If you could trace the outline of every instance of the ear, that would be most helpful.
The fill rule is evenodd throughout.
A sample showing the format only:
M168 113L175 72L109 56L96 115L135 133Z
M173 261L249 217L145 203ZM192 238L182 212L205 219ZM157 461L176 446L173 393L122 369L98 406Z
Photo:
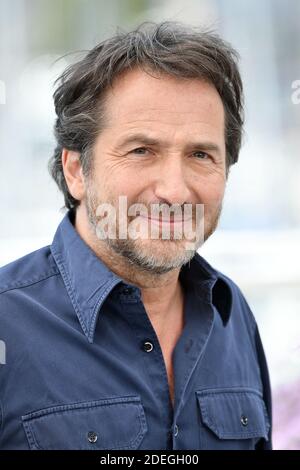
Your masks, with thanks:
M85 188L84 179L82 171L82 167L80 161L80 153L78 152L69 150L64 148L62 152L62 164L65 178L70 194L76 199L80 201L84 198L85 192Z

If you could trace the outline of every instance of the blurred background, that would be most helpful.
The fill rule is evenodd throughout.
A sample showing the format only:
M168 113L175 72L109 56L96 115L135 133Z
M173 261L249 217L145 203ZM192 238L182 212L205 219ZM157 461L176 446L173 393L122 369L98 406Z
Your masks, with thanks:
M239 162L231 170L219 229L201 249L201 253L212 265L232 278L242 289L256 317L260 330L270 370L274 405L274 449L300 449L300 105L292 98L294 81L300 80L300 1L294 0L111 0L0 0L0 266L51 242L57 226L63 216L63 199L47 172L47 163L54 149L53 126L55 116L52 98L54 80L68 64L78 59L81 54L115 32L117 25L127 30L146 20L174 20L211 28L218 32L239 51L246 98L246 127L245 139Z

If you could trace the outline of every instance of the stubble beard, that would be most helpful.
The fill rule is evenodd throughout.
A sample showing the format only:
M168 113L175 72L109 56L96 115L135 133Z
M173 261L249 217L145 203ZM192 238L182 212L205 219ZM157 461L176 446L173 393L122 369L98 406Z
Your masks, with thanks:
M96 214L98 206L103 202L97 196L93 188L89 186L86 194L85 205L89 223L100 252L106 248L107 252L122 258L128 266L150 274L161 275L181 267L189 262L194 256L199 247L213 234L217 227L220 217L222 209L222 203L215 209L214 213L210 215L209 222L204 221L204 230L203 239L196 242L192 249L186 249L185 245L186 241L184 238L180 240L172 239L133 239L129 237L124 239L118 237L118 219L116 229L117 238L112 238L108 237L100 240L97 231L98 218ZM115 201L106 199L105 203L109 202L116 208Z

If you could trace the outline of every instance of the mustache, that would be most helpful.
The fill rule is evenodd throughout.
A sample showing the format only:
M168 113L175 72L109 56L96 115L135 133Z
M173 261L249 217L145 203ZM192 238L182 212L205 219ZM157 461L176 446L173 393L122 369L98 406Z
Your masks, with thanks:
M190 203L178 204L160 203L156 202L150 203L140 202L140 201L132 204L130 207L134 208L135 215L128 214L129 217L133 219L139 215L144 216L150 218L158 219L162 219L181 220L195 218L196 216L197 205Z

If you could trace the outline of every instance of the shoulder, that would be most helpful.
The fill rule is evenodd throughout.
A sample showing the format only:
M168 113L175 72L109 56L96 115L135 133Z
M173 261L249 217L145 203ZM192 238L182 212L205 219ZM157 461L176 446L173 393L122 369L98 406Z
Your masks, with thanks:
M251 311L251 310L247 301L244 293L238 283L223 273L219 271L218 272L218 277L225 283L226 283L233 297L233 302L238 302L243 309Z
M217 270L218 275L217 280L215 287L219 292L218 297L222 299L227 299L228 309L230 312L230 317L232 321L242 322L247 326L249 330L253 333L256 327L256 320L252 310L244 293L241 288L234 280L223 273Z
M37 283L59 273L59 271L53 258L50 250L50 246L45 246L26 255L0 268L0 296L6 292L16 289L18 289Z
M211 265L210 263L197 252L195 259L203 272L210 278L215 280L212 293L213 298L212 299L222 311L226 317L243 317L249 321L254 326L256 322L253 314L246 298L239 285L231 278Z

